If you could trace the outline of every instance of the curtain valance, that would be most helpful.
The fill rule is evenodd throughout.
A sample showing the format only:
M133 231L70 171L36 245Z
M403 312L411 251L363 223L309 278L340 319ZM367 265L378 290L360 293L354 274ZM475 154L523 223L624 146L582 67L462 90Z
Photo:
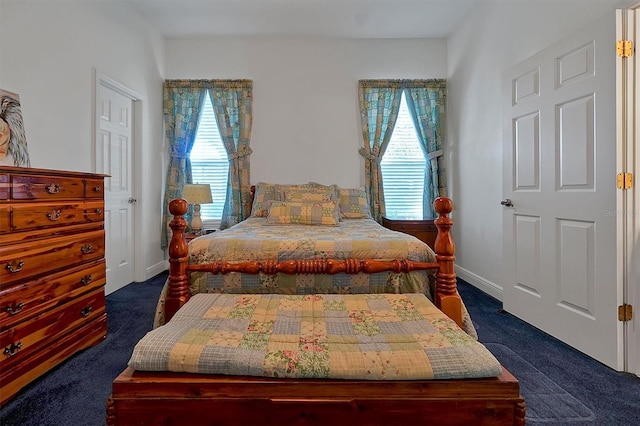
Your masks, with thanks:
M237 79L235 80L223 79L172 79L164 81L165 88L179 88L183 87L209 89L252 89L253 81L246 79Z
M359 87L364 88L388 88L402 89L419 88L442 89L446 88L446 79L368 79L364 80L359 80Z

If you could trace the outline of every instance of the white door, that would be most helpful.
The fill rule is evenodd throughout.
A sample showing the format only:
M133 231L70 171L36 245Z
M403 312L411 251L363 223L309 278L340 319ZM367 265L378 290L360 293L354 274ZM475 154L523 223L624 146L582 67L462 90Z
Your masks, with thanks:
M105 290L108 294L134 281L134 219L133 210L135 201L132 196L132 134L133 102L131 98L103 84L97 86L97 108L96 171L110 176L105 179L105 217L107 282Z
M618 371L623 368L622 326L617 319L617 307L621 298L622 283L617 262L616 181L615 21L613 15L601 19L506 71L503 76L503 194L514 206L504 206L504 309Z

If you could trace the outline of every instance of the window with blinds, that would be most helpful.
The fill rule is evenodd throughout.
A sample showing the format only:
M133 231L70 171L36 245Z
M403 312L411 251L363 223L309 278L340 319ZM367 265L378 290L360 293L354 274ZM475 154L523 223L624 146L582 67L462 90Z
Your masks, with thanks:
M225 201L229 166L226 151L220 136L210 97L208 93L203 104L195 141L190 154L190 158L192 169L192 182L211 185L213 204L201 204L201 216L204 229L213 229L219 227Z
M385 216L391 219L402 219L407 220L424 219L422 206L426 161L423 153L409 112L404 93L403 92L399 113L390 142L383 156L381 164L386 211Z

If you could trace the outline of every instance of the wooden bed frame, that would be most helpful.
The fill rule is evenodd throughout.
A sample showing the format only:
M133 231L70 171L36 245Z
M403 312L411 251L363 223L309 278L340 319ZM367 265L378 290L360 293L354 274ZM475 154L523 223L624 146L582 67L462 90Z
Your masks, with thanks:
M107 425L170 424L262 425L279 424L303 424L318 425L355 423L361 425L420 424L455 425L525 425L525 403L519 392L519 382L506 370L497 378L472 379L396 381L283 379L242 376L226 376L165 372L142 372L127 368L113 381L112 394L107 402ZM435 304L461 326L462 322L462 303L457 291L454 267L455 247L450 232L453 222L449 216L454 207L451 199L440 197L433 204L438 217L434 222L439 231L435 243L436 263L414 262L403 259L390 261L345 259L270 261L257 261L234 263L225 262L197 265L188 265L188 247L183 233L187 224L183 217L188 207L185 200L179 199L171 201L169 208L174 217L170 225L173 232L169 247L170 267L168 290L165 306L165 322L189 299L188 273L195 271L221 273L240 272L250 274L300 274L373 273L386 271L407 272L414 270L437 269Z

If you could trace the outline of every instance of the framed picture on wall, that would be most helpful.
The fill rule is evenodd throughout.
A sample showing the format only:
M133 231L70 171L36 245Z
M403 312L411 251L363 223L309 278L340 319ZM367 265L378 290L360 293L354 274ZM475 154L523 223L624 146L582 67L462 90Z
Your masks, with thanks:
M19 96L15 93L0 89L0 165L4 165L24 167L30 167L30 162L23 122L21 107Z

